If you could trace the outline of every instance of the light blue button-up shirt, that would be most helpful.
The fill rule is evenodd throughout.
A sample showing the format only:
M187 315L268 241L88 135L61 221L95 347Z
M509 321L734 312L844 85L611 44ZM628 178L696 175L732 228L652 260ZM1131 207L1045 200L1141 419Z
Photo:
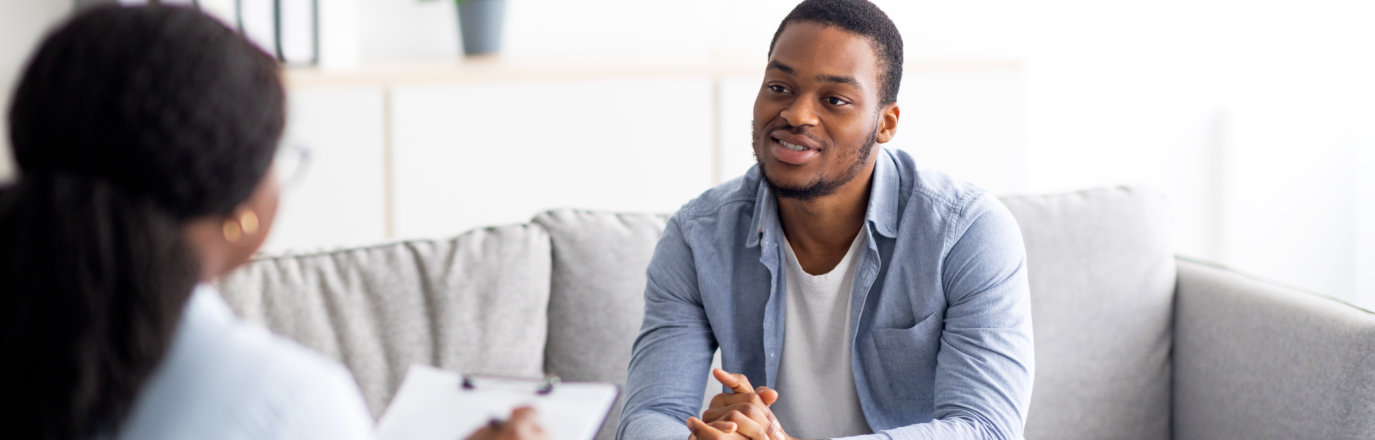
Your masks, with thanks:
M918 168L906 152L880 147L861 238L863 243L850 301L851 353L852 371L862 409L873 434L865 439L1022 439L1031 392L1034 365L1031 318L1023 241L1015 220L993 195L932 170ZM668 223L648 267L644 323L633 349L618 440L687 439L686 419L699 413L702 392L715 349L720 349L725 370L745 374L754 385L775 386L783 340L786 295L781 230L776 200L755 166L745 175L712 189L686 204Z

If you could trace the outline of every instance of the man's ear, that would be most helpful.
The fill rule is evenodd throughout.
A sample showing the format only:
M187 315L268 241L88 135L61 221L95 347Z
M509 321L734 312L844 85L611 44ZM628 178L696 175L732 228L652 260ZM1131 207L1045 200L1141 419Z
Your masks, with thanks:
M888 143L896 134L900 113L900 109L897 103L895 102L887 105L879 111L879 118L878 131L875 138L878 143Z

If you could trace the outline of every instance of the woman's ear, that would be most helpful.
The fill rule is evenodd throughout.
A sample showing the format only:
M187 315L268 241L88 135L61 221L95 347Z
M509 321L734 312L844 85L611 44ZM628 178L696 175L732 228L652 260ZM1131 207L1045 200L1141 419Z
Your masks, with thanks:
M227 217L223 220L221 227L221 233L222 237L227 243L232 245L238 243L246 238L251 239L258 234L260 227L260 221L255 211L249 207L240 207L234 214Z
M223 275L249 260L264 244L274 223L280 199L280 189L274 178L274 173L269 170L251 196L237 207L234 211L224 218L221 224L221 237L229 250L226 260L227 266L215 276Z
M890 103L880 110L879 118L878 131L875 138L878 143L888 143L895 136L900 114L900 109L897 103Z
M270 171L259 184L252 195L228 214L214 214L189 221L184 227L187 240L200 261L202 281L209 281L228 273L249 260L263 245L274 222L279 202L279 189Z

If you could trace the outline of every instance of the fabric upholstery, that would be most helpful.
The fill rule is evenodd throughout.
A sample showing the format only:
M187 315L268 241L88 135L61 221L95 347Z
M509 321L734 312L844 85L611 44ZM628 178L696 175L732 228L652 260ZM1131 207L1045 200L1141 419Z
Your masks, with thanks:
M1180 261L1176 315L1174 396L1175 438L1182 440L1227 439L1375 439L1375 314L1325 298L1251 279L1229 270L1188 261Z
M631 346L641 324L644 304L645 271L655 245L665 226L668 216L645 214L619 214L574 210L560 210L541 213L532 221L548 230L552 244L552 284L550 288L548 346L545 352L545 370L567 381L594 381L625 384ZM600 433L598 439L610 439L614 437L622 402L618 399Z
M1007 197L1000 198L1017 219L1024 235L1031 288L1036 360L1036 374L1025 438L1033 440L1116 439L1170 439L1171 321L1175 273L1169 210L1163 198L1155 193L1122 187L1054 195Z
M475 230L450 240L412 241L324 253L271 257L254 260L218 283L228 303L244 318L265 323L270 329L344 362L352 371L374 415L381 415L411 363L424 363L456 371L538 376L542 373L546 332L550 262L549 238L542 228L526 224Z
M1036 375L1026 434L1027 439L1170 439L1188 440L1238 438L1375 438L1375 316L1330 300L1256 281L1226 270L1187 262L1179 262L1178 293L1167 206L1162 197L1148 191L1119 188L1061 194L999 198L1019 222L1026 244L1036 346ZM630 348L642 318L645 269L667 216L560 210L541 214L529 224L476 230L453 239L405 242L320 253L259 258L218 283L222 293L238 313L345 363L351 369L375 415L382 412L411 362L425 363L456 371L522 375L555 374L566 380L624 383ZM619 401L606 426L599 438L613 437Z

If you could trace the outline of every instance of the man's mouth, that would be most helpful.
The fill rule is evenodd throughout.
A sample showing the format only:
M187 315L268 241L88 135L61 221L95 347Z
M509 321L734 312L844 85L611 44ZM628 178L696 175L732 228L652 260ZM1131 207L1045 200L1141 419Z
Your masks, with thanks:
M811 149L800 145L793 144L782 140L775 139L779 144L792 151L796 151L800 152L809 150Z

